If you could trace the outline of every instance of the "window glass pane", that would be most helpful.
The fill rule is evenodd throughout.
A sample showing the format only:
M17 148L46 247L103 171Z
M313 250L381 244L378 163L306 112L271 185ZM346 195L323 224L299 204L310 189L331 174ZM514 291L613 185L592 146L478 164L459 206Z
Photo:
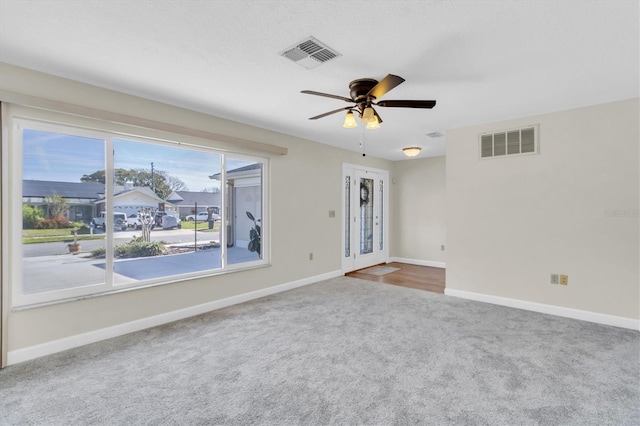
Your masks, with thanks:
M124 225L114 225L114 284L124 284L221 268L220 229L219 211L221 202L221 190L219 182L212 177L221 171L221 154L162 144L116 139L114 143L114 170L113 217L124 219ZM104 203L98 203L98 210L104 210Z
M128 286L170 282L176 277L195 277L224 269L226 265L255 266L265 260L264 208L266 160L246 156L223 154L211 149L161 141L140 136L117 137L112 133L16 119L17 129L12 161L23 167L14 174L21 177L22 191L11 203L11 223L15 223L11 247L17 267L11 277L14 284L14 305L19 306L110 291Z
M347 258L351 256L350 240L351 232L351 215L350 209L351 195L351 176L346 176L345 181L345 236L344 234L345 242L345 257Z
M236 264L263 259L263 232L264 220L262 200L263 164L259 162L242 160L227 156L226 165L226 183L225 187L226 201L226 210L224 216L226 227L227 264Z
M91 250L105 251L104 234L90 226L94 213L94 201L104 194L104 185L83 180L83 176L95 170L105 170L105 141L100 139L29 129L23 129L22 134L22 274L22 294L33 294L101 284L105 283L105 270L99 266L104 262L91 257Z
M360 254L367 254L373 252L373 199L374 195L373 186L373 179L361 178L360 181Z
M379 218L377 221L379 224L379 250L384 250L384 181L381 179L379 182Z

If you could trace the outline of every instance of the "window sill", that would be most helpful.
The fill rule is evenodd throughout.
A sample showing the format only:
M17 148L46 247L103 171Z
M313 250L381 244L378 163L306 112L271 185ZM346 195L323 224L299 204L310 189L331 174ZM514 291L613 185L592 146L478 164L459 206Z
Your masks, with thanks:
M18 305L11 308L11 312L19 312L34 309L90 299L107 296L156 287L203 279L237 273L251 270L271 267L271 264L267 262L236 269L217 270L212 270L211 273L201 274L195 276L181 277L138 285L132 285L125 287L124 286L106 291L84 295L69 297L48 301L35 303Z

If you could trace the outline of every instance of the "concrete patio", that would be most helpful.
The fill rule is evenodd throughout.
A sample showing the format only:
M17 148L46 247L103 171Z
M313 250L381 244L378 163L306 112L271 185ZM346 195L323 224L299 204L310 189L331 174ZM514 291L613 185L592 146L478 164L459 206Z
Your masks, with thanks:
M105 283L105 259L88 258L86 254L75 255L69 254L23 258L23 291L27 294L31 294L91 285L97 285ZM209 270L221 269L221 249L217 247L184 253L129 259L117 259L114 263L114 284L126 284L134 282ZM228 264L235 264L259 260L257 253L250 252L245 248L227 247Z

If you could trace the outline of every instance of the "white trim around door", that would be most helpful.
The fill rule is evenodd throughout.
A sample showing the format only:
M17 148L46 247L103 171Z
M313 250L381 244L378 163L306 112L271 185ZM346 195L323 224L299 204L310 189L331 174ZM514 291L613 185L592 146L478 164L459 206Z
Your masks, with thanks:
M389 257L388 243L389 239L389 174L388 170L377 169L353 164L343 163L342 184L342 269L344 273L374 265L387 262Z

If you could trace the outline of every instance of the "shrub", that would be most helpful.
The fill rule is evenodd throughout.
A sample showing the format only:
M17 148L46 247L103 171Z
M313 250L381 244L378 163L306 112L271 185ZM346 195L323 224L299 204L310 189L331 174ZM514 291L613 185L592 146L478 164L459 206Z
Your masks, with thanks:
M69 226L72 228L77 228L77 234L79 235L83 235L90 234L90 229L88 225L82 222L74 222Z
M67 209L67 200L63 197L57 194L46 196L44 198L45 203L48 205L48 209L52 217L64 216L64 213Z
M133 237L132 241L122 244L115 245L114 250L114 258L132 258L156 256L165 254L166 250L163 244L157 241L153 242L146 242L140 237ZM105 256L105 248L99 248L91 251L92 256L100 258Z
M40 209L34 208L26 204L23 204L22 207L23 225L23 229L33 229L37 228L38 223L44 219L44 212Z
M69 228L71 225L70 221L63 215L59 215L54 217L45 218L39 221L36 226L36 229L50 229Z
M103 247L99 247L99 248L92 250L91 253L92 257L99 258L104 258L106 253L106 249Z
M165 253L165 248L163 244L157 241L152 242L140 241L131 241L131 243L119 245L120 246L126 246L121 254L119 253L118 246L116 246L116 257L133 258L142 257L157 256Z

